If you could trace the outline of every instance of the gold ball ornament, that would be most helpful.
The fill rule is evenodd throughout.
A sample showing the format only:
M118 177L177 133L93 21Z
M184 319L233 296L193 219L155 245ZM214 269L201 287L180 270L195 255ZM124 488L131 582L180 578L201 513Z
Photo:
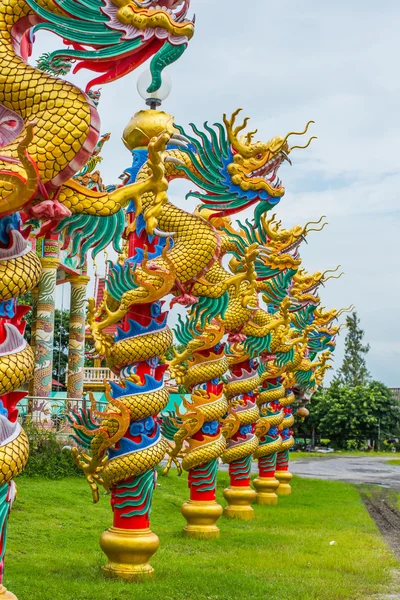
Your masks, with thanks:
M159 137L164 131L171 135L179 132L174 126L174 117L168 113L158 110L153 110L152 109L139 111L133 116L124 130L122 140L126 147L131 151L135 149L148 147L150 140L154 137Z

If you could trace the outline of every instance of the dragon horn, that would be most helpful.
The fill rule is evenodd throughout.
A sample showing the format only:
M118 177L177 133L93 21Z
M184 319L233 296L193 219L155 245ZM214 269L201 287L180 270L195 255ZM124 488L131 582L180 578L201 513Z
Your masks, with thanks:
M343 308L338 312L337 317L338 318L343 314L347 312L351 312L355 310L355 306L353 305L351 305L351 306L347 308Z
M304 228L304 233L307 234L312 231L318 231L316 232L322 231L323 228L327 225L328 225L328 222L323 223L320 228L309 228L309 225L320 225L323 219L327 218L326 217L324 214L318 221L314 222L311 221L306 224Z
M251 156L252 151L251 146L247 143L243 143L243 138L239 139L238 134L245 129L249 120L249 116L245 118L242 124L234 128L237 115L244 109L238 108L232 115L230 119L228 119L226 114L223 115L223 119L227 132L229 140L233 148L243 156L247 157Z
M264 219L263 223L263 227L268 236L271 240L279 240L279 234L278 232L280 224L281 226L281 221L279 221L275 223L274 222L276 218L276 214L274 214L271 219ZM276 226L272 227L272 225L273 224Z
M324 279L324 283L332 279L339 279L346 273L342 272L340 274L336 275L332 275Z
M317 139L318 139L317 136L312 136L306 144L302 146L298 145L292 146L293 147L289 148L288 153L289 153L294 149L305 149L311 144L312 140Z
M307 132L310 125L316 123L312 120L310 120L306 125L305 129L301 132L289 132L284 139L282 145L283 146L290 136L294 135L299 136L303 135Z
M331 273L337 273L338 269L342 266L340 265L339 265L334 269L329 269L323 272L322 277L323 278L324 278L326 274Z

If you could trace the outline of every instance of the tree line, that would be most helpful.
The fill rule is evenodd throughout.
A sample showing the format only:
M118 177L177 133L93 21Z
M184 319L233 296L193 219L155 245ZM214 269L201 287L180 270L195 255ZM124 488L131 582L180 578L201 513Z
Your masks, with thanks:
M363 342L364 335L357 313L353 312L346 320L347 332L345 343L345 353L343 363L329 387L318 391L312 398L310 405L310 416L303 422L297 422L295 433L297 438L303 438L305 444L310 440L317 442L322 439L329 440L329 444L339 449L359 449L367 447L376 450L384 447L398 445L396 441L400 436L400 403L393 395L389 388L379 381L372 380L367 367L366 357L371 347Z

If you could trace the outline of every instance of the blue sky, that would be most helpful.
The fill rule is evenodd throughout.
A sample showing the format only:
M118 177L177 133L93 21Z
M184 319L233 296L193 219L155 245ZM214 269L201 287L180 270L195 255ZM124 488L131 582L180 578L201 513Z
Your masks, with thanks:
M372 376L393 387L399 386L400 336L397 314L400 295L398 237L400 218L399 206L400 78L397 74L397 58L400 54L400 4L393 0L385 0L384 7L372 0L339 0L331 4L314 0L288 0L278 3L256 0L246 3L235 0L191 0L196 16L196 34L183 58L169 69L174 88L164 106L184 127L190 122L219 121L224 112L229 113L241 105L263 140L302 128L310 118L316 121L311 132L319 137L307 150L292 152L293 166L280 169L287 194L276 209L284 225L302 224L326 214L329 225L323 232L311 234L302 252L304 266L310 270L323 270L341 264L346 276L337 281L330 281L321 294L324 305L340 307L355 304L371 348L368 363ZM122 170L130 164L130 155L119 139L131 115L144 105L136 91L137 71L121 81L103 87L100 108L103 132L110 131L113 135L103 151L102 176L107 183L115 182ZM178 183L171 187L170 196L173 202L189 210L196 204L183 198L188 186ZM42 32L35 46L35 56L61 44ZM337 367L342 361L344 337L343 333L336 352ZM89 73L71 79L81 86L91 77Z

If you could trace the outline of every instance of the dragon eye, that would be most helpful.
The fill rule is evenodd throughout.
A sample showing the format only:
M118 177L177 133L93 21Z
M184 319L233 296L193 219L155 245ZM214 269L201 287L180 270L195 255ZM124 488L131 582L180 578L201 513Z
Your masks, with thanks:
M255 157L259 160L261 160L263 158L263 154L261 153L260 153Z

